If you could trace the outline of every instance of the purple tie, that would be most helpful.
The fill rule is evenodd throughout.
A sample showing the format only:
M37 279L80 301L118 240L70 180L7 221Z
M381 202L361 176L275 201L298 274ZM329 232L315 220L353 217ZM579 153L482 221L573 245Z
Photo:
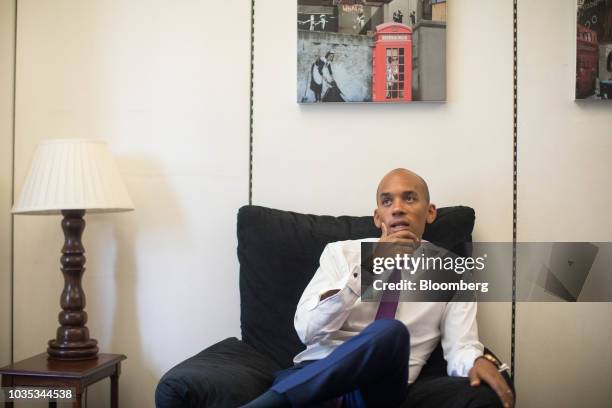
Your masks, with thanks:
M384 319L394 319L398 305L400 291L396 290L384 290L381 299L375 318L375 320ZM399 283L401 275L401 271L397 269L394 269L389 278L388 283Z

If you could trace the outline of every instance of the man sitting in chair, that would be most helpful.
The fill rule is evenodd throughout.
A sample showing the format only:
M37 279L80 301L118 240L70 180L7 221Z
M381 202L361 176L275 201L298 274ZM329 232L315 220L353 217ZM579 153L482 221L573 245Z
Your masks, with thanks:
M387 302L361 302L360 240L335 242L327 245L321 256L319 268L300 299L295 316L295 328L306 349L294 358L294 366L276 373L274 383L268 391L243 407L249 408L268 407L415 407L514 407L514 395L500 373L494 357L483 355L483 346L478 339L475 302L395 302L390 311ZM377 207L374 211L374 224L383 231L381 237L374 241L419 247L426 225L433 222L436 217L436 206L431 203L427 184L420 176L406 169L395 169L384 176L379 184L376 195ZM441 340L449 376L414 383L431 353Z

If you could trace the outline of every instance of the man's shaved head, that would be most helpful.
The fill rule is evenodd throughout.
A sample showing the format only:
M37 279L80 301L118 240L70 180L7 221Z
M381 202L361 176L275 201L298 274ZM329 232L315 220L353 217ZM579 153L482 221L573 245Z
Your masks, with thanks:
M381 190L381 186L385 184L390 178L398 176L406 176L417 179L422 187L425 200L428 204L430 201L430 196L428 186L426 182L422 177L415 173L407 169L403 168L396 168L387 173L381 180L377 188L376 197L376 202L378 206Z
M437 213L435 205L431 203L427 184L422 177L412 171L402 168L397 168L386 174L380 182L377 189L376 206L374 213L374 222L377 227L383 229L383 236L393 236L411 233L415 235L420 239L423 235L426 225L431 223L435 220Z

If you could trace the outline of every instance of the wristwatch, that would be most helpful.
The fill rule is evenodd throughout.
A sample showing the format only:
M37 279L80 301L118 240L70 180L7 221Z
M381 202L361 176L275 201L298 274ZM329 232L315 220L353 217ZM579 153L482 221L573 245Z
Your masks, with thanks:
M510 367L506 364L505 363L501 363L496 357L491 354L487 353L486 353L476 359L483 358L495 365L499 373L500 372L509 371Z

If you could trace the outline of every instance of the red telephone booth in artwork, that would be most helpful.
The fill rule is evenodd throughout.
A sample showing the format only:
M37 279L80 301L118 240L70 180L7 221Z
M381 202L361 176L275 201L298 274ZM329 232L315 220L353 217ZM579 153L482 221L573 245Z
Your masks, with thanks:
M373 56L372 85L372 98L374 102L404 102L412 100L412 30L409 26L398 23L384 23L376 27Z

